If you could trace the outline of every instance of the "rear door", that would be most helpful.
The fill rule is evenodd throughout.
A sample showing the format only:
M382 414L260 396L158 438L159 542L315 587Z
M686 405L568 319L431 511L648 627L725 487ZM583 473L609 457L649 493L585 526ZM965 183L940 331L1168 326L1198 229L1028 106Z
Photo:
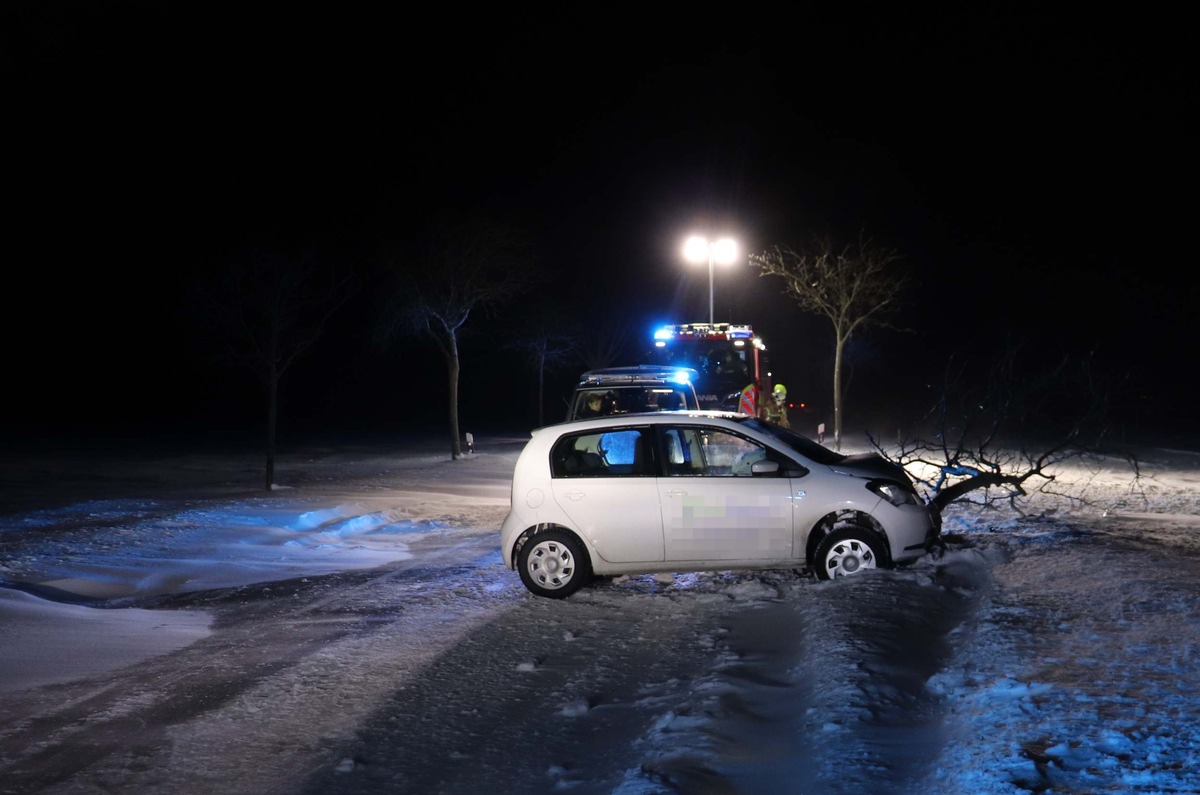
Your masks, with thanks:
M653 438L650 428L628 427L578 433L561 438L551 452L552 491L554 500L573 522L577 531L587 538L605 561L626 563L662 561L664 557L663 530L653 455Z

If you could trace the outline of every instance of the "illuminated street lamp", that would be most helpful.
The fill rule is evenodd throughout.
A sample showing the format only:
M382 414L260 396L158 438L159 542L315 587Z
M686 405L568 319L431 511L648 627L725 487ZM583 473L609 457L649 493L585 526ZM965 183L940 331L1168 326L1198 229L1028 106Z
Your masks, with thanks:
M714 301L713 297L714 263L731 264L735 261L738 253L736 242L730 238L723 238L713 242L699 236L692 236L687 239L684 248L684 258L691 262L700 263L707 260L709 273L709 322L711 326L714 322Z

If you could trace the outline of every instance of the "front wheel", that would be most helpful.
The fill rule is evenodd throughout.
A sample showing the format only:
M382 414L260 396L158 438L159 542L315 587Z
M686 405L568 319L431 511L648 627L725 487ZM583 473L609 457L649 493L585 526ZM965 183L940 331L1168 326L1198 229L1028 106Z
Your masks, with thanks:
M517 567L524 585L535 595L551 598L566 598L582 588L590 578L590 565L579 541L569 533L553 530L536 534L528 539L518 555Z
M818 579L827 580L859 573L866 570L885 566L883 540L877 535L860 527L846 527L832 532L822 538L816 550L814 564Z

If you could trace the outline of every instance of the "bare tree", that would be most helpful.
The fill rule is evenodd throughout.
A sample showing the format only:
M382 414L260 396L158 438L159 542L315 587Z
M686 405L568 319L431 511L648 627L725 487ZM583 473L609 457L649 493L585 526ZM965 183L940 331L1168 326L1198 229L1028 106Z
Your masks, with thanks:
M448 224L435 224L429 229L422 249L410 257L391 255L388 263L397 280L397 292L384 309L378 328L379 336L386 344L405 334L417 333L432 341L445 361L448 396L447 400L452 460L462 457L462 442L459 429L458 392L461 366L460 336L475 310L488 312L526 290L534 283L533 260L529 243L523 234L496 222L472 220Z
M509 347L522 353L537 375L537 426L543 425L545 416L544 400L546 371L574 361L579 354L579 342L578 337L560 330L562 325L540 314L533 322L516 337Z
M802 310L824 315L832 323L835 339L833 384L834 432L833 436L836 449L841 450L843 407L843 357L846 345L855 334L870 328L890 325L888 321L897 306L897 300L906 280L904 274L893 274L889 268L902 257L894 250L878 246L863 232L855 243L837 247L829 236L815 236L808 251L797 251L785 245L778 245L759 254L749 255L750 262L761 269L761 276L774 275L785 280L785 293L794 298Z
M1066 357L1043 372L1024 372L1019 351L1010 347L997 361L989 362L984 376L969 377L965 364L950 363L938 399L907 438L898 439L894 449L868 433L874 449L907 469L927 493L932 505L940 510L954 502L968 502L983 508L1002 502L1019 511L1028 496L1038 492L1076 503L1087 502L1077 483L1067 489L1059 483L1058 466L1068 461L1098 462L1103 458L1116 458L1129 464L1133 481L1138 480L1137 458L1121 448L1112 437L1108 409L1119 389L1099 376L1090 357Z
M354 278L321 265L311 249L288 253L253 247L221 272L221 278L214 284L198 286L196 292L205 311L201 315L202 322L215 340L218 359L248 368L266 388L267 410L265 488L270 491L274 483L280 381L295 361L320 338L331 315L340 308L356 289Z
M581 362L585 370L597 369L627 363L618 361L626 355L631 339L630 325L621 318L607 314L603 319L587 325L586 330L579 334L579 353Z

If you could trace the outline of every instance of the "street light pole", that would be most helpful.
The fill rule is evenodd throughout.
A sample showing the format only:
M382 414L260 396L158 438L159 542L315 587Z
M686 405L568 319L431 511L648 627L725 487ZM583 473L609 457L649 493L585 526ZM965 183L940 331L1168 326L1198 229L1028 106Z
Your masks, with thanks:
M707 256L709 276L709 322L710 326L714 324L714 266L712 248L710 245Z
M715 322L714 299L714 263L731 264L737 258L737 243L730 238L722 238L713 242L699 236L691 236L686 242L684 248L684 255L687 260L698 263L707 260L709 280L709 324L713 326Z

